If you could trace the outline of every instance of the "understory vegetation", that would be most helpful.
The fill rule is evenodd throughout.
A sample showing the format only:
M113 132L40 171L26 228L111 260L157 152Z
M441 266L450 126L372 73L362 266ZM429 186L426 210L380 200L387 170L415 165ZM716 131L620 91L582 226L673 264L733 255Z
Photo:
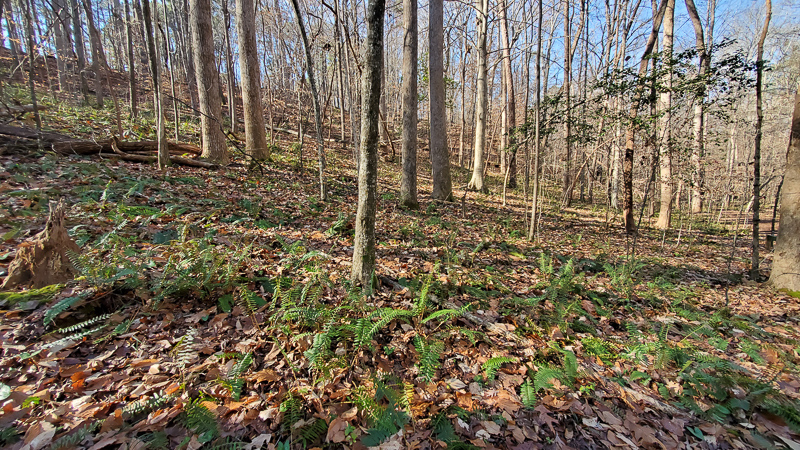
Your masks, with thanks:
M461 448L588 448L621 446L655 448L769 448L792 445L800 429L798 299L744 280L748 252L732 228L710 226L703 216L682 218L678 230L663 232L643 227L634 243L603 206L583 204L562 210L556 189L548 185L538 242L525 240L527 212L521 191L512 191L504 208L497 194L468 193L457 203L434 202L423 195L419 212L397 208L397 165L381 163L377 268L374 285L365 290L349 285L356 189L349 154L331 151L330 200L317 200L314 168L301 168L297 146L278 140L270 162L254 165L241 162L219 172L179 166L159 174L147 165L74 156L67 159L47 152L3 156L0 173L2 243L0 261L7 268L19 243L43 228L49 200L66 199L68 230L82 252L69 254L78 276L71 282L36 290L0 293L2 310L0 372L0 446L12 446L46 436L50 448L272 448L349 448L359 446ZM455 186L465 185L467 173L454 168ZM152 124L138 124L143 138L152 132ZM102 117L84 122L100 128L107 118ZM496 193L501 180L490 179Z

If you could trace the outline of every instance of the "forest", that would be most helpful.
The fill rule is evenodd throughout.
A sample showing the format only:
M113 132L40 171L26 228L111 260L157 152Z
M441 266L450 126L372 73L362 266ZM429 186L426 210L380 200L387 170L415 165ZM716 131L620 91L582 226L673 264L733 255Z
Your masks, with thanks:
M0 448L19 449L603 449L800 449L800 5L792 0L427 0L0 0Z

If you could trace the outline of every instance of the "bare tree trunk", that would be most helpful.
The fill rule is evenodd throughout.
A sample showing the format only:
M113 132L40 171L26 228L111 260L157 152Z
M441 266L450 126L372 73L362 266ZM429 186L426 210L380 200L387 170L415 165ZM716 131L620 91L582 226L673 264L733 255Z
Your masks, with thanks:
M97 105L97 108L103 109L104 105L104 96L102 82L100 56L99 57L101 43L99 40L99 33L92 33L91 30L96 29L94 24L93 9L91 4L91 0L84 0L84 7L86 14L87 24L90 31L89 36L90 46L92 57L92 70L94 73L94 86Z
M486 143L487 105L488 101L487 82L488 62L487 43L488 21L488 0L476 0L477 18L477 80L475 115L474 160L473 173L468 188L483 192L489 191L484 183L484 162Z
M161 77L157 42L153 27L153 23L150 5L150 0L141 0L142 14L146 34L145 38L149 56L150 68L153 83L154 101L157 125L158 157L158 166L161 171L171 164L169 157L169 150L166 138L166 132L161 87Z
M310 47L301 15L298 0L292 0L292 4L294 9L299 33L305 50L306 64L306 69L312 94L312 101L314 110L317 140L318 160L320 199L323 201L327 200L327 193L325 181L325 166L326 166L322 128L321 110L313 66L313 60ZM378 96L380 93L380 81L379 79Z
M672 104L672 85L673 81L672 70L672 58L674 34L674 18L675 0L668 0L663 22L664 30L662 56L662 66L667 72L660 83L664 86L664 91L660 93L658 108L661 112L661 116L658 122L658 131L660 135L660 141L657 145L659 149L660 183L661 192L660 211L656 227L664 230L670 228L671 222L673 191L672 168L672 145L671 141L672 133L672 116L671 112Z
M211 0L190 0L190 25L192 37L192 49L194 53L194 58L200 65L197 75L197 79L201 117L201 125L203 157L221 165L227 165L229 158L226 142L222 127L222 111L219 93L219 78L214 56L214 49L211 14Z
M633 163L635 146L636 118L638 114L638 106L635 101L630 107L629 118L625 140L625 148L623 164L623 217L626 233L631 234L635 233L636 229L636 225L634 220L633 203ZM664 16L668 0L661 0L658 8L653 18L653 22L651 31L641 59L638 73L639 77L643 77L647 70L649 59L655 45ZM640 87L637 91L637 97L641 97L644 87Z
M236 16L242 91L244 122L247 152L252 158L261 160L270 158L269 147L266 139L261 96L261 79L255 32L255 13L253 0L237 0Z
M775 250L770 282L775 288L796 292L800 291L800 236L800 87L799 85L794 101L794 108L789 145L787 150L786 171L784 177L780 208L780 225Z
M502 76L505 80L505 121L504 128L506 135L506 148L501 150L505 153L506 167L506 171L504 174L505 182L503 188L503 202L504 206L506 202L506 187L512 188L516 187L516 154L517 152L516 139L514 135L516 126L516 107L514 83L513 77L511 55L511 42L509 37L508 16L508 5L506 0L500 0L500 28L502 48Z
M760 277L759 244L760 221L761 169L761 147L763 120L762 93L764 58L763 60L764 46L772 13L772 7L771 0L765 0L766 12L765 21L757 44L756 65L757 70L756 77L756 115L753 168L754 172L753 187L752 252L750 275L751 279L756 280ZM786 195L790 191L787 189Z
M221 0L224 24L225 56L226 68L228 113L231 123L230 130L236 133L238 126L238 121L236 115L236 88L235 77L233 71L233 62L231 46L230 29L230 16L228 8L228 0Z
M135 71L135 61L133 39L133 27L131 22L131 18L129 0L125 0L124 5L125 10L126 42L129 68L129 91L131 114L132 118L136 118L138 114L138 102L137 83Z
M404 32L402 77L403 115L401 156L402 160L402 172L400 192L400 204L408 208L415 209L419 207L417 197L417 136L418 114L417 74L418 66L418 45L417 0L403 0L403 16Z
M704 103L706 92L704 83L695 96L693 125L694 131L694 139L691 158L692 168L691 211L698 214L702 211L704 188L704 172L702 164L702 159L704 155L704 118L705 112ZM698 76L702 78L706 77L710 68L710 58L709 51L711 42L706 46L702 23L698 14L693 0L685 0L686 7L694 28L696 40L696 48L699 60ZM710 17L713 17L715 8L715 0L710 0L708 5ZM713 18L709 24L709 39L712 32Z
M19 65L19 59L21 52L21 41L17 29L13 13L12 5L10 0L2 0L5 5L5 16L9 39L10 48L15 66Z
M56 0L52 3L54 20L54 28L57 56L57 65L59 85L59 90L65 93L68 89L67 72L67 61L70 56L70 49L68 45L69 40L68 35L69 31L67 19L68 15L63 0Z
M34 62L36 53L34 44L33 21L31 14L32 5L26 0L22 0L26 27L27 31L27 37L29 72L28 79L32 105L37 131L40 135L37 140L39 141L39 146L41 149L41 139L42 123L38 108L38 104L35 89L35 66Z
M466 81L467 61L468 53L466 29L468 24L467 20L463 23L462 48L461 60L460 81L461 104L460 119L459 144L459 167L463 169L464 167L464 147L465 139L466 117L466 104L465 100L466 88Z
M443 49L444 44L443 27L443 0L429 0L429 47L430 127L430 154L432 165L432 199L448 201L452 200L452 184L450 171L449 150L447 139L446 104L444 78Z
M541 0L538 4L537 34L536 70L535 118L534 147L533 189L532 190L532 197L531 220L528 235L528 240L533 240L538 230L538 201L540 186L540 136L541 106L541 78L542 72L541 67L542 55L541 53L543 8Z
M358 177L358 204L355 229L353 261L351 278L353 282L366 288L371 287L375 269L376 252L375 247L375 228L377 201L377 176L379 111L381 76L381 70L383 63L383 35L385 0L370 0L366 17L368 23L362 89L362 140L359 154L361 162Z
M72 4L72 14L75 50L77 58L77 68L80 80L81 90L85 104L89 104L89 88L85 73L86 67L85 52L85 48L83 40L83 28L80 16L80 10L78 0L71 0Z

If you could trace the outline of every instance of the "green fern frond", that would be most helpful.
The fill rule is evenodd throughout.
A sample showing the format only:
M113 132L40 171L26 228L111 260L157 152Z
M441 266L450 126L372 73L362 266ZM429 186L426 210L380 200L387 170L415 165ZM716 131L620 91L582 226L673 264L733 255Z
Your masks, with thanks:
M68 333L72 333L76 331L93 325L99 322L106 320L111 317L111 314L105 314L87 320L83 322L66 327L58 329L52 332L55 334Z
M426 339L420 336L415 336L414 341L414 345L419 355L419 360L418 365L420 377L429 382L432 380L440 364L440 356L444 349L444 343L438 340Z
M148 449L158 449L167 450L170 444L169 439L165 432L161 431L155 431L157 432L148 433L144 435L138 437L138 439L145 443Z
M50 450L57 450L78 448L83 440L90 434L90 428L87 426L83 426L73 433L63 436L55 441L50 446Z
M284 401L280 404L279 411L283 413L283 423L287 429L293 429L294 424L301 420L304 416L303 411L303 403L302 399L289 392Z
M44 324L47 325L51 324L57 316L66 311L82 300L83 300L94 294L94 290L87 290L78 295L62 299L46 311L44 317Z
M315 443L320 442L327 432L328 426L325 420L317 419L309 424L307 424L300 428L297 433L299 441L303 444L304 448L309 448Z
M565 375L563 369L552 367L540 367L535 376L534 377L534 388L535 392L552 388L553 386L552 380L564 381Z
M194 358L196 354L196 340L197 330L191 327L181 338L177 344L174 351L175 353L175 361L180 368L186 367Z
M104 324L97 327L74 334L65 337L42 346L42 350L50 348L70 342L75 341L79 341L86 337L91 335L102 330L107 327L107 324Z
M535 405L537 400L536 397L537 390L535 388L533 384L531 384L530 380L526 380L521 386L521 390L520 395L523 405L527 408L533 408Z
M168 395L164 395L160 393L155 393L153 396L146 399L142 399L129 403L123 407L122 413L124 418L134 417L151 412L152 411L160 408L174 398L174 394Z
M445 413L439 412L433 419L431 423L433 434L437 440L448 443L456 439L455 429Z
M485 372L487 380L493 380L497 372L504 364L509 363L513 363L517 361L516 358L502 356L491 358L484 363L482 367Z
M203 398L198 398L186 404L184 410L186 427L199 435L198 440L201 443L207 443L219 436L220 432L216 417L203 403Z

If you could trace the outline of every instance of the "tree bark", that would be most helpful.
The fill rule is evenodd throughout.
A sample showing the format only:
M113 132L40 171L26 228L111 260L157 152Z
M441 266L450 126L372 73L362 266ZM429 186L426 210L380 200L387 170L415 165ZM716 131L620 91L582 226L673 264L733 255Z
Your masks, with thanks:
M540 143L541 99L541 67L542 57L541 53L543 10L542 1L538 2L537 27L536 72L535 115L534 148L534 157L532 197L531 218L530 226L528 232L528 240L531 241L535 238L538 228L538 201L540 186Z
M124 4L125 14L126 43L128 59L129 91L129 98L132 118L136 118L138 114L138 100L137 83L135 71L135 62L133 38L133 26L131 22L131 18L129 0L125 0Z
M261 94L261 79L255 32L255 13L253 0L237 0L236 19L239 50L239 60L241 79L246 147L248 154L253 158L259 160L270 159L269 146L266 139Z
M772 13L772 7L771 0L765 0L766 12L765 21L757 44L756 63L756 116L754 150L753 206L752 233L752 253L750 273L751 279L756 280L760 277L759 244L760 221L761 169L761 147L763 122L762 91L764 58L763 60L764 46Z
M636 118L638 114L639 105L635 102L630 106L629 119L625 137L625 147L623 163L623 214L624 226L627 234L633 234L636 230L636 225L634 220L633 201L633 163L635 146ZM653 18L652 28L640 62L638 77L642 78L646 73L650 56L655 45L664 16L668 0L662 0ZM637 91L637 97L641 98L645 86L641 83Z
M292 0L292 4L294 9L299 33L305 50L306 69L312 94L312 101L314 110L317 139L318 169L320 196L320 200L324 201L327 200L327 192L325 180L325 169L326 165L322 127L321 109L319 100L319 96L315 79L315 74L311 50L306 33L301 14L298 0ZM380 81L379 79L378 92L380 96Z
M658 108L661 112L657 129L660 134L660 140L658 144L660 176L660 209L656 227L665 230L670 228L671 221L673 194L672 165L672 116L671 112L672 104L672 86L673 82L672 69L672 61L674 33L674 18L675 0L668 0L663 22L664 30L661 58L662 64L662 70L666 70L661 82L664 90L660 93Z
M224 24L225 55L226 69L228 114L231 123L230 130L236 133L238 126L238 121L236 115L236 89L235 76L233 72L233 62L231 46L230 29L230 16L228 8L228 0L221 0Z
M418 114L417 76L418 64L418 24L417 20L418 12L418 5L417 0L403 0L403 17L404 31L402 77L402 101L403 107L401 157L402 161L402 171L400 191L400 204L411 209L415 209L419 207L417 196L417 136Z
M366 19L368 25L365 46L364 70L362 84L362 140L359 153L361 171L358 175L358 204L355 231L353 261L351 278L354 284L360 285L366 288L371 287L375 268L375 221L377 202L377 180L379 109L381 84L381 71L383 63L383 45L385 0L369 0Z
M229 157L222 125L222 113L219 84L219 76L215 62L210 0L190 0L190 25L192 37L192 48L195 60L199 65L197 72L197 79L201 120L201 126L203 157L222 165L228 165Z
M71 0L74 41L77 63L77 68L79 76L81 93L82 93L85 104L89 104L89 87L85 72L86 67L85 52L85 48L83 40L83 28L80 16L80 9L78 0Z
M447 137L446 104L444 78L443 50L443 0L429 0L429 76L430 98L429 104L430 112L430 154L432 166L432 199L448 201L452 200L452 184L450 170L449 151Z
M167 145L161 86L161 76L158 52L158 48L155 38L150 4L150 0L141 0L144 25L146 34L145 38L148 51L150 70L152 78L155 111L157 126L158 158L158 167L162 170L171 164L169 158L168 143Z
M503 127L506 138L506 148L501 149L505 153L506 167L505 178L508 180L504 182L503 196L503 204L505 204L505 197L506 187L512 188L516 187L516 139L514 135L516 124L516 106L511 54L511 42L509 37L508 16L508 5L506 0L501 0L500 7L500 24L501 42L503 47L502 52L502 77L506 80L504 81L505 91L505 122Z
M473 174L467 188L487 193L488 190L484 183L484 162L486 143L487 109L488 98L487 87L488 58L487 49L488 15L488 0L476 0L477 18L476 28L477 32L477 70L475 115L474 159Z
M98 109L103 109L104 105L104 94L102 84L100 53L100 47L102 44L99 39L99 33L93 33L91 29L95 29L93 13L93 8L91 4L91 0L83 0L86 14L87 23L89 30L89 38L92 57L92 70L94 73L94 85L96 101Z
M800 291L800 84L795 96L790 138L787 154L786 166L780 203L780 222L778 236L776 243L772 270L769 281L774 287L795 292Z

